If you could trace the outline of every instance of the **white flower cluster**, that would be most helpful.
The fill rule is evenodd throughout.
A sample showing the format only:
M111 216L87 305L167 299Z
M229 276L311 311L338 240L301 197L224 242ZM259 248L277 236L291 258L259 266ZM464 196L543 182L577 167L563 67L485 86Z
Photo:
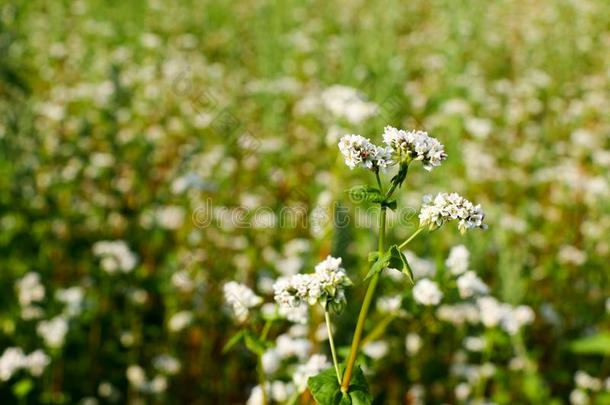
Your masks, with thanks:
M120 271L127 273L131 272L137 264L137 256L132 252L124 241L119 240L117 241L102 241L96 242L93 246L93 253L97 256L101 258L101 266L103 270L110 274Z
M37 377L41 375L46 367L50 364L50 358L40 349L30 353L29 355L25 355L22 349L18 347L8 347L0 357L0 381L6 382L16 373L20 370L26 370L33 376Z
M467 248L463 245L457 245L452 248L447 259L446 258L445 264L450 271L454 275L458 275L462 274L468 270L469 265L470 253Z
M270 398L275 403L284 403L289 399L294 392L295 388L293 384L289 382L288 383L278 380L268 383L267 382L265 391L267 394L267 398ZM264 405L263 396L263 392L260 384L253 388L245 405Z
M304 392L307 387L307 382L309 378L316 375L323 370L331 366L327 359L325 355L317 354L313 354L306 363L298 365L295 370L293 374L293 381L299 393L300 392Z
M384 142L390 147L398 161L407 163L413 160L422 161L424 168L429 171L433 168L440 166L441 162L448 157L444 150L444 146L435 138L431 137L424 131L410 131L400 130L390 126L386 126L383 133Z
M443 296L443 294L440 290L436 282L430 280L425 278L418 281L413 288L413 296L416 302L422 305L426 305L426 306L439 304Z
M457 278L457 283L459 294L462 299L469 298L476 295L484 295L488 293L489 289L487 285L478 277L474 271L468 271Z
M60 315L48 320L40 321L37 326L37 332L40 337L42 337L46 345L51 348L59 348L63 346L64 340L69 328L67 319L64 316Z
M250 288L243 284L232 281L226 283L223 287L223 289L225 300L231 307L235 318L240 322L245 322L249 314L249 309L259 305L263 302L262 298L256 295Z
M325 307L329 305L339 313L345 303L345 296L344 287L349 286L352 284L344 269L340 267L342 259L329 256L326 259L315 266L315 272L310 274L297 274L290 277L282 277L277 280L273 287L275 301L279 304L280 308L287 307L295 308L300 306L304 302L312 305L319 303Z
M321 101L325 108L335 117L341 117L353 124L358 124L377 113L378 109L377 104L366 100L365 96L357 90L350 87L339 85L334 85L324 90L321 95Z
M28 272L24 277L17 281L15 285L16 287L18 298L21 308L21 315L24 320L40 318L43 314L42 309L34 304L42 301L45 297L45 288L41 283L39 274L35 272Z
M427 194L423 199L423 205L419 214L420 226L428 226L431 230L441 226L446 222L453 220L458 220L458 228L462 234L468 229L475 228L479 228L486 229L487 225L483 224L484 214L480 205L475 205L466 199L455 193L440 193L433 197Z
M148 394L159 394L165 392L168 386L168 382L166 377L161 375L156 375L153 379L148 380L144 369L138 365L130 365L126 371L126 376L129 383L140 392Z
M359 135L344 135L339 141L338 146L345 159L346 165L351 169L361 167L372 170L384 169L395 163L391 159L391 149L374 145L370 140Z

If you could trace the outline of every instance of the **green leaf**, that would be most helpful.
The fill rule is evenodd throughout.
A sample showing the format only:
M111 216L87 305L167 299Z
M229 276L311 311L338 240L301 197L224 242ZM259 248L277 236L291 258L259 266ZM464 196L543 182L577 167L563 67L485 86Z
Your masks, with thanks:
M383 255L381 256L380 257L378 253L377 259L373 265L371 267L364 279L365 280L369 279L369 278L378 273L388 266L389 260L390 262L390 257L389 252L387 252Z
M401 163L400 166L398 173L391 179L392 183L396 184L396 186L400 188L405 179L407 175L408 169L408 163Z
M396 200L385 200L381 202L382 207L386 207L392 210L396 210L397 206L397 204Z
M228 342L224 345L222 352L223 354L228 352L230 350L238 343L242 340L247 333L247 331L245 330L241 330L231 337Z
M374 252L369 252L368 256L368 260L371 264L372 263L376 262L379 256L379 252L377 251L372 251Z
M308 387L316 403L324 405L331 405L340 403L342 395L341 394L340 388L334 368L331 367L308 379Z
M247 332L245 335L245 343L247 348L254 353L261 355L265 352L268 346L266 342L251 332Z
M308 386L310 391L317 404L324 405L372 405L372 397L368 391L368 385L360 367L359 366L354 369L349 388L347 393L342 393L334 369L330 368L323 371L317 375L308 379Z
M379 203L383 202L385 198L379 189L369 186L364 185L360 186L355 186L349 189L348 192L352 201L356 203L366 202Z
M571 351L578 354L595 355L610 355L610 333L606 332L601 332L594 335L579 339L571 343L570 346Z
M389 251L390 254L389 267L398 269L408 277L409 281L412 285L414 284L412 270L407 260L405 255L400 251L397 245L393 245Z

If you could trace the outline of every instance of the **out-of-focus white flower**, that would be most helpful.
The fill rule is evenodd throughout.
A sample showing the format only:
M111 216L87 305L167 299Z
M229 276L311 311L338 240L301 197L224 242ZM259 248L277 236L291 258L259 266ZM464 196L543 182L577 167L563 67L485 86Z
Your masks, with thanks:
M155 211L155 218L160 227L169 230L175 230L181 227L184 222L185 213L184 208L177 206L166 206L160 208Z
M97 256L101 258L101 265L103 270L110 274L120 271L127 273L131 272L137 263L137 256L132 252L124 241L119 240L117 241L102 241L96 242L93 246L93 253Z
M345 270L341 266L341 258L335 258L329 255L326 259L315 266L315 272L310 274L297 274L290 277L280 277L274 285L274 297L280 308L287 307L297 308L304 302L312 305L319 303L326 308L327 305L339 312L345 303L345 298L344 287L351 285L351 282L347 276Z
M45 368L50 364L51 360L49 356L42 350L38 349L26 356L24 360L24 367L29 371L31 375L38 377L43 373Z
M436 266L434 261L427 259L418 257L414 252L406 250L404 253L411 267L413 272L413 276L415 280L434 277L436 273Z
M182 330L188 326L193 320L193 316L192 312L188 311L181 311L173 315L172 315L168 322L168 327L170 331L174 332L178 332Z
M75 286L65 289L59 289L55 292L55 296L57 300L65 304L66 306L64 313L68 316L77 316L81 311L85 293L83 288L79 286Z
M321 100L322 104L333 116L343 118L353 124L358 124L377 113L378 109L377 104L366 100L365 96L360 92L353 88L341 85L334 85L324 90L321 94Z
M366 343L362 348L363 353L374 360L378 360L384 357L387 353L389 349L388 341L380 340L378 341L374 341Z
M243 284L232 281L224 284L223 289L225 300L231 307L235 318L240 322L244 322L248 317L250 308L256 307L262 303L262 298L256 295L250 288Z
M307 358L311 350L311 343L308 339L302 338L295 338L287 334L283 334L278 336L276 340L276 345L275 349L282 359L293 357L298 357L301 361Z
M17 347L10 347L5 350L0 358L0 381L8 381L13 375L15 373L23 367L25 359L25 356L22 349Z
M171 375L175 375L180 371L181 367L180 361L176 358L172 356L165 354L156 356L153 360L153 364L156 369L160 372L164 374Z
M45 288L40 282L40 275L35 272L28 272L25 276L16 282L16 286L19 302L21 306L28 306L35 302L38 302L44 299L45 295Z
M499 325L506 315L506 314L510 309L508 305L499 302L493 297L490 296L486 297L482 297L477 299L477 305L479 309L481 320L484 326L489 328L494 327Z
M391 314L399 312L402 302L402 296L397 294L392 296L382 296L377 299L376 305L379 312Z
M315 354L309 358L307 362L303 364L299 364L296 368L293 374L293 381L295 385L298 392L304 392L307 387L307 382L309 378L316 375L321 371L331 366L325 355Z
M306 324L309 316L309 306L304 302L299 305L295 307L284 305L278 305L278 312L281 317L285 318L290 321L299 324Z
M457 275L464 273L468 269L470 253L467 248L463 245L457 245L452 248L446 261L445 260L445 264L452 274Z
M130 384L138 388L146 383L146 376L145 372L141 366L137 365L130 365L126 371L126 377Z
M453 305L441 305L436 312L437 317L441 320L452 324L456 326L460 326L466 323L473 324L480 322L480 312L477 306L470 303L460 303Z
M267 393L267 397L277 403L282 403L288 400L290 396L294 393L295 389L293 383L277 380L265 384L265 392ZM253 388L245 405L263 405L263 394L261 385L258 385Z
M460 296L462 299L471 297L475 295L483 295L488 293L489 289L487 285L472 271L468 271L457 279L457 284Z
M37 334L42 337L46 345L52 348L58 348L62 346L64 342L65 336L68 331L68 321L62 316L57 316L57 317L47 320L40 321L37 326Z
M504 317L502 320L502 328L507 332L512 335L516 334L524 325L530 324L535 320L535 315L532 309L529 306L521 305L515 308L509 308L505 313Z
M464 347L468 350L472 352L478 352L482 351L485 347L485 342L484 338L480 337L473 336L469 336L464 339Z
M272 374L279 369L281 362L281 356L275 348L273 348L265 351L261 357L262 366L265 374L269 375Z
M486 229L487 225L483 224L484 214L480 205L474 205L470 202L456 193L440 193L433 197L427 194L423 199L423 205L419 214L420 226L427 226L432 230L441 226L446 222L453 220L458 220L458 228L462 234L468 229L475 228L479 228Z
M443 145L435 138L431 137L424 131L410 131L400 130L390 126L385 126L383 137L387 146L391 148L393 157L400 162L409 162L412 160L422 161L424 168L429 171L435 167L440 166L441 162L447 158Z
M7 381L17 372L22 369L27 370L33 377L39 377L50 363L50 357L41 350L39 349L32 352L28 355L25 355L22 349L18 347L8 347L0 357L0 381Z
M583 390L578 388L571 391L569 399L571 405L587 405L591 402L590 401L588 394Z
M370 140L359 135L343 135L338 144L339 150L344 156L346 165L351 169L361 167L372 170L384 169L394 163L391 159L391 149L374 145Z
M471 391L471 386L467 383L463 382L458 384L455 388L455 394L456 398L460 401L466 401L470 395Z
M578 388L585 389L593 391L598 391L602 389L603 384L601 379L592 376L584 371L580 370L575 373L574 378L575 383Z
M405 346L408 354L411 355L418 353L422 346L423 342L419 334L415 333L410 333L406 335L405 342Z
M423 279L418 281L413 288L413 296L416 301L420 304L425 305L435 305L439 304L443 296L442 292L441 292L436 283L428 279Z

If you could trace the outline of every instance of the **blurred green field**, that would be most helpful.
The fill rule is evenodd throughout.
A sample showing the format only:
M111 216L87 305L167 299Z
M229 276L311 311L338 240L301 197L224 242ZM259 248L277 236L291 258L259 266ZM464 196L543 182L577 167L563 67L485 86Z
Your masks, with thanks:
M377 404L610 404L610 2L602 0L494 1L199 1L7 1L0 2L0 403L5 404L233 404L246 403L257 383L256 358L241 346L223 355L223 345L239 328L223 301L223 284L234 279L248 285L270 304L274 278L296 271L308 272L328 254L339 256L356 286L349 291L346 312L334 319L340 353L345 356L363 295L368 253L376 244L375 211L360 212L344 191L354 184L375 182L365 172L347 169L336 146L341 135L355 132L380 143L384 125L425 130L444 144L449 159L430 173L414 169L397 197L400 205L418 211L423 194L454 190L483 206L489 230L461 235L454 226L413 242L413 269L436 268L435 277L451 304L445 261L452 247L462 244L470 251L470 265L500 302L532 307L535 321L512 337L498 329L441 321L435 308L413 308L410 289L390 277L383 278L379 295L403 298L402 315L371 314L367 331L389 318L386 336L361 359ZM330 354L318 331L323 316L313 310L304 331L283 320L273 325L269 337L293 336L308 342L310 353ZM391 243L403 241L416 226L416 216L389 228ZM270 378L290 385L299 360L290 357ZM304 220L281 222L285 212L304 213ZM485 349L464 345L482 339ZM311 403L307 391L296 402Z

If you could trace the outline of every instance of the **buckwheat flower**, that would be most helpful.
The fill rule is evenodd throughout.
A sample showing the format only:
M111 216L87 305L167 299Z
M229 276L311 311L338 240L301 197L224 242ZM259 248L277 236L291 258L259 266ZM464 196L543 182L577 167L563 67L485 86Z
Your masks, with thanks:
M487 285L472 271L468 271L457 279L457 284L460 296L462 299L471 297L475 295L483 295L488 293L489 289Z
M232 308L235 318L240 322L244 322L247 318L249 313L249 309L259 305L263 302L262 298L258 296L249 288L243 284L232 281L224 285L223 289L225 300Z
M417 282L413 288L413 296L416 302L423 305L435 305L439 304L441 300L443 295L436 283L428 279L422 279Z
M320 296L320 303L324 306L330 304L339 313L345 304L345 295L344 288L353 285L346 273L345 269L341 267L342 259L333 257L329 255L326 259L316 265L315 268L314 278L316 279L321 291Z
M79 286L76 286L65 289L58 289L55 294L56 299L66 305L64 312L68 317L76 316L80 313L82 309L82 305L84 297L84 289Z
M594 391L598 391L602 389L603 384L601 379L593 377L584 371L580 370L575 373L574 378L575 383L578 388L591 390Z
M188 326L193 320L193 316L192 312L188 311L181 311L171 316L168 322L168 329L172 332L178 332L182 330Z
M452 274L459 275L465 272L468 268L469 264L469 260L470 254L467 248L463 245L457 245L452 248L446 261L445 260L445 264Z
M20 305L26 307L35 302L38 302L44 299L45 295L45 289L40 280L40 275L35 272L29 272L22 278L16 282L17 293Z
M164 374L170 375L174 375L178 373L181 369L181 365L180 361L176 358L172 356L165 354L156 356L153 360L153 364L156 369L160 372Z
M3 353L0 357L0 381L7 381L19 370L24 366L25 356L22 349L18 347L8 347Z
M572 390L569 397L570 403L572 405L586 405L590 404L590 399L586 391L578 388L573 390Z
M446 222L453 220L458 220L458 228L463 235L467 229L476 228L486 229L487 225L483 224L484 214L480 205L474 205L470 202L456 193L440 193L433 197L429 195L424 196L423 203L419 216L420 226L428 226L431 230L439 228Z
M278 306L278 313L281 317L285 318L289 321L293 322L297 324L306 324L308 320L309 310L307 303L303 303L295 307L287 306Z
M500 324L505 317L507 312L511 310L509 305L498 302L495 298L490 296L486 296L477 299L477 304L479 311L482 324L487 327L490 328L494 327Z
M24 360L24 367L29 371L32 376L39 376L43 373L45 368L50 364L51 360L49 356L42 351L43 350L38 349L26 356Z
M378 341L374 341L366 343L362 348L363 353L374 360L378 360L384 357L388 352L389 346L387 341L380 340Z
M410 355L414 355L418 353L421 348L423 344L423 342L419 334L415 333L410 333L406 335L405 340L405 346L407 351Z
M342 259L329 256L326 259L315 266L315 272L310 274L297 274L290 277L280 277L274 285L274 298L281 308L286 307L296 308L304 302L310 305L318 303L325 307L329 306L339 313L345 304L345 295L344 288L352 284L344 269L340 267Z
M52 348L58 348L63 345L65 336L68 331L68 321L62 316L58 316L48 321L44 320L38 323L37 328L38 335L42 337L46 345Z
M138 388L146 383L146 375L144 369L138 365L130 365L126 371L126 377L130 384Z
M361 167L372 170L384 169L394 163L391 158L391 149L374 145L370 140L359 135L345 135L339 141L338 146L344 157L346 165L351 169Z
M304 392L307 387L307 382L309 378L316 375L321 371L331 366L327 359L325 355L313 354L306 363L298 365L295 370L293 374L293 381L295 385L298 392Z
M399 312L401 308L402 300L402 296L397 294L392 296L382 296L378 298L376 303L377 309L380 313L394 314Z
M504 330L509 334L514 335L524 326L533 322L535 318L535 315L532 309L528 306L524 305L521 305L515 308L508 306L501 321L501 325Z
M429 171L435 167L440 166L441 162L448 157L444 150L444 146L435 138L431 137L424 131L410 131L400 130L390 126L385 126L383 137L387 146L391 148L393 155L397 161L408 163L413 160L422 161L425 170Z

